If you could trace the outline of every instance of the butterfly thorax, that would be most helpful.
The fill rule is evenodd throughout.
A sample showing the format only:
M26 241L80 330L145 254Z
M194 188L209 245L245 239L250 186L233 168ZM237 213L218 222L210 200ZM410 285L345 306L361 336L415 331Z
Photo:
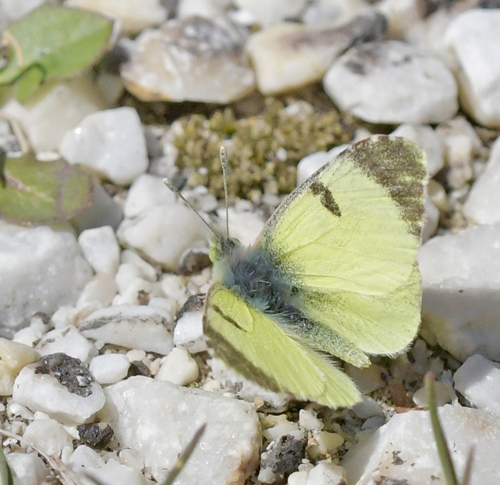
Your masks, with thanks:
M244 247L235 239L222 238L215 242L213 249L214 272L215 276L222 284L230 289L243 299L256 308L267 313L276 314L293 313L296 288L283 278L270 256L262 250L254 247Z

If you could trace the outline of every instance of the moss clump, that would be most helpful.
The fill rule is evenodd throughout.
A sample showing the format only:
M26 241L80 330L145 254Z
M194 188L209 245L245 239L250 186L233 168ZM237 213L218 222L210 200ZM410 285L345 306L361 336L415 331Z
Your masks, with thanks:
M304 101L297 101L286 104L273 98L268 98L262 114L244 119L237 119L231 109L218 110L210 118L196 114L183 117L176 121L171 131L171 139L178 150L177 165L187 175L189 186L206 185L211 193L219 197L223 197L223 184L219 154L220 146L224 145L228 151L229 161L228 187L230 196L245 198L257 203L261 201L263 193L281 195L290 193L295 187L297 163L305 156L318 151L324 151L352 140L356 126L352 117L348 115L341 115L334 109L324 112L315 112L312 106Z

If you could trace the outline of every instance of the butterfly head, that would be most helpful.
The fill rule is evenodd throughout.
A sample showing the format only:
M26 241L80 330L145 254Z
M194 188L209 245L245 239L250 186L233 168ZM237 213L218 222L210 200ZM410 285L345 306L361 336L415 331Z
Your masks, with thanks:
M215 233L210 242L210 248L209 257L213 264L223 261L230 257L237 249L241 247L241 243L238 239Z

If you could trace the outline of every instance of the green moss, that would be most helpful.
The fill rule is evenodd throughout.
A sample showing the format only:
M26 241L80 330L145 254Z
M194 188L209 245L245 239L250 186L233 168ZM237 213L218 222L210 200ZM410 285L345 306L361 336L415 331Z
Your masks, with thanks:
M353 118L348 115L341 115L335 110L315 112L312 106L304 101L297 101L287 108L284 102L269 97L262 114L244 119L237 119L230 108L216 111L210 118L196 114L180 118L176 123L182 125L176 127L176 136L173 141L178 151L177 165L188 177L189 186L206 185L211 193L219 197L223 197L223 184L219 154L220 146L224 145L228 151L229 161L228 188L230 195L260 202L263 193L288 194L295 188L297 163L305 156L320 151L325 151L351 140L356 127Z

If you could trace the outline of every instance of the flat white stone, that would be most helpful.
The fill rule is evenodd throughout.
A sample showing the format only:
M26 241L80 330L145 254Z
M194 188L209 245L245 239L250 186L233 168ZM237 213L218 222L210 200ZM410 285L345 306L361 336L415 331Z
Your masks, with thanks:
M126 88L143 101L163 100L172 101L196 101L218 103L228 103L242 98L254 90L255 77L241 45L234 40L229 33L214 23L201 17L194 16L182 19L174 19L166 22L158 29L149 29L144 31L136 38L130 61L121 66L121 74Z
M456 372L454 376L455 385L455 389L459 392L473 405L478 408L500 416L500 364L487 359L478 354L470 356L461 367Z
M174 205L177 199L173 192L165 185L162 178L151 174L141 174L132 184L128 191L124 206L124 215L128 218L132 218L138 215L145 210L160 205Z
M359 485L371 485L378 482L397 483L404 483L408 485L418 485L445 482L431 426L430 418L427 411L410 411L406 413L394 415L389 422L366 439L353 446L345 456L341 463L347 472L348 483ZM466 408L456 405L445 405L439 409L439 416L453 460L455 468L460 474L464 468L469 453L474 447L474 463L470 485L496 485L498 481L498 464L497 451L500 444L500 423L497 417L482 410Z
M443 168L444 164L444 157L445 147L442 138L430 126L421 124L411 123L404 123L391 133L392 135L404 137L420 145L425 152L427 159L427 172L430 178L433 176Z
M51 456L61 456L62 451L66 447L73 450L73 439L65 429L63 425L53 419L45 417L33 420L26 428L23 434L23 438L29 443L33 445L38 449Z
M34 363L23 368L14 382L13 401L27 407L33 411L41 411L62 424L82 424L103 407L105 400L102 388L96 383L92 383L90 388L91 394L85 397L72 393L52 376L34 373Z
M307 0L273 0L273 2L269 2L264 0L235 0L235 4L242 10L249 12L253 17L255 22L263 26L270 26L288 18L293 18L297 16L307 4Z
M168 11L165 5L161 0L121 0L118 2L114 0L69 0L65 3L69 6L90 10L116 18L120 19L122 28L124 32L134 34L138 33L148 27L157 26L167 19Z
M436 123L447 120L455 114L458 108L457 97L457 87L452 74L443 62L436 58L425 54L405 43L393 40L363 44L351 48L333 64L327 73L323 82L325 90L341 110L347 111L364 120L375 123Z
M371 12L355 19L347 25L310 26L294 23L282 23L253 34L248 41L246 47L255 69L258 86L261 93L266 95L282 93L321 80L334 60L355 42L377 39L383 31L384 22L382 16Z
M138 306L120 305L97 311L84 320L79 328L85 337L107 343L122 346L127 348L144 350L158 353L165 356L173 349L171 317L164 309L146 306Z
M89 369L94 378L99 384L104 385L113 384L120 381L126 377L130 366L130 362L126 355L115 353L107 354L97 356L92 359L89 366Z
M114 276L118 268L120 253L120 249L113 228L109 226L105 226L96 228L85 230L78 236L78 242L84 256L93 268L96 273L102 273Z
M500 182L500 138L498 138L492 146L489 158L484 171L471 188L468 198L463 207L464 214L471 222L479 224L491 224L500 222L500 190L498 190Z
M40 485L49 474L49 470L42 459L38 455L38 453L34 452L25 453L21 452L14 452L10 453L6 453L5 457L12 471L14 485Z
M86 116L77 127L66 133L59 147L61 155L71 164L78 164L87 167L103 178L120 185L128 185L137 177L146 171L148 166L148 161L145 138L140 119L135 109L130 107L120 107L114 109L106 110Z
M500 43L500 11L496 9L472 9L461 14L452 22L446 31L445 38L445 43L450 53L454 56L456 73L460 86L460 99L462 107L469 114L480 124L491 127L500 127L500 52L497 47Z
M127 380L106 388L106 405L100 415L102 420L110 424L121 447L133 450L143 460L146 467L150 467L154 478L160 482L174 466L180 454L202 424L206 424L206 429L197 447L177 479L179 485L198 483L242 483L258 464L260 440L260 429L258 417L253 405L197 389L179 387L169 383L144 377L132 377Z
M144 254L150 261L160 264L167 269L175 270L179 264L180 258L184 251L197 243L205 242L207 228L194 212L183 204L175 203L176 204L156 206L141 212L136 218L124 220L120 226L117 233L118 239L123 246L132 248Z
M27 365L38 360L39 356L37 352L26 345L6 339L0 337L0 396L8 396L12 395L14 381L21 369Z
M37 154L41 155L47 152L53 153L58 150L61 141L67 131L75 127L85 116L98 111L106 107L97 94L90 77L85 75L75 77L67 81L57 83L51 82L41 86L29 100L22 105L12 99L1 109L19 120L27 134L33 148Z
M0 285L3 289L0 293L0 320L4 329L17 329L25 325L30 317L37 312L52 313L60 306L75 303L84 285L90 280L92 271L89 265L82 257L74 235L64 231L55 231L46 226L27 228L0 222Z
M98 354L97 348L81 334L79 330L72 326L58 328L52 330L45 334L37 345L36 350L43 356L61 352L66 354L72 357L80 359L82 362L89 363L91 359Z
M473 226L454 234L434 237L423 245L419 254L419 264L422 275L423 287L422 318L424 331L434 337L440 346L462 361L475 353L479 353L491 359L500 360L500 328L498 324L498 316L500 312L500 224Z
M184 386L197 380L199 376L199 370L198 365L186 349L178 348L174 348L163 360L161 367L155 377L156 379L169 382L180 386Z

